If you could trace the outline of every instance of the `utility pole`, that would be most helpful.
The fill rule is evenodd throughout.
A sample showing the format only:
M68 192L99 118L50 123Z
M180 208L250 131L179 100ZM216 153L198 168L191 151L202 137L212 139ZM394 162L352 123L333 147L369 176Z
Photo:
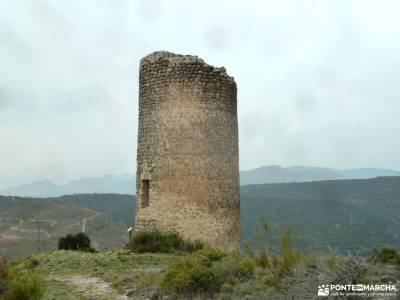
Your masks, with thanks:
M37 218L36 221L37 228L38 238L38 250L41 251L41 243L40 228L40 222Z
M86 216L83 220L82 228L81 232L82 230L82 233L85 233L86 229Z

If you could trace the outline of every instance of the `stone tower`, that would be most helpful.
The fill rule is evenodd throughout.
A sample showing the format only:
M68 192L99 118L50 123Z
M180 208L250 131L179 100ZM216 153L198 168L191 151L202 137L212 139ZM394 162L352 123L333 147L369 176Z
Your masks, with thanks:
M240 208L239 195L238 130L237 115L237 92L235 80L227 74L224 68L214 68L195 56L180 55L162 51L153 53L143 58L140 63L139 90L139 119L137 161L137 179L136 186L137 200L135 230L159 229L164 231L175 230L187 238L194 240L198 239L209 245L232 249L239 249L240 231L239 212Z

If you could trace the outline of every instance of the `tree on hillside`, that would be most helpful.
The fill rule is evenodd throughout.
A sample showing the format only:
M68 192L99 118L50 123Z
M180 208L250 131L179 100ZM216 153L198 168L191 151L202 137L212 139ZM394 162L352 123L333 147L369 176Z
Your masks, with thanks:
M62 250L71 250L88 251L92 251L90 238L84 233L81 232L74 235L70 234L66 235L66 236L59 239L58 244L58 249Z

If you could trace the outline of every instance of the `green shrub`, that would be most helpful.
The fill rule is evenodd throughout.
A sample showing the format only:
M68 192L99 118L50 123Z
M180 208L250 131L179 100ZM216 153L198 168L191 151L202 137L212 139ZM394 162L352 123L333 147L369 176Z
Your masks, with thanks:
M238 282L242 282L248 280L253 276L256 265L255 262L247 258L243 258L238 254L231 254L226 256L221 260L217 261L212 267L217 277L220 281L221 285L225 283L234 284Z
M137 253L152 252L164 252L166 253L173 252L190 253L198 250L203 248L203 244L197 240L193 242L188 240L183 239L178 233L174 232L170 232L164 233L160 231L154 230L156 231L147 231L139 232L135 233L127 248Z
M84 233L78 233L74 235L70 234L66 236L59 239L58 244L58 249L63 250L74 250L85 251L94 252L94 250L91 246L91 242L89 237Z
M212 294L218 289L218 284L213 271L211 268L212 262L205 256L201 255L195 253L195 254L177 260L173 265L169 267L167 271L161 279L161 288L168 293L177 294L189 294L206 293Z
M381 262L379 263L388 264L396 264L400 265L400 252L395 249L395 248L389 246L385 246L380 249L375 249L373 253L368 259L370 261L374 263Z
M0 257L0 296L6 291L9 277L9 268L8 263L5 258Z
M11 270L7 262L4 258L0 258L0 300L34 300L41 299L45 291L45 285L43 280L36 274L32 272L23 272L15 270Z
M219 249L210 248L206 248L196 252L191 255L178 260L168 268L166 272L161 279L161 287L164 292L177 295L188 295L205 294L210 296L218 292L223 284L233 284L240 282L249 278L253 275L255 264L237 254L227 254L223 251Z
M269 239L272 228L264 219L261 219L261 229L258 235L264 247L257 253L248 245L245 249L250 258L255 262L258 267L265 269L266 273L265 278L265 283L279 290L282 290L282 281L285 277L293 275L295 266L301 262L309 260L311 258L294 248L293 243L293 234L290 229L286 230L281 236L281 242L280 253L271 250L269 246Z
M213 262L219 261L225 257L226 255L226 254L222 249L216 248L207 247L205 248L200 250L196 252L196 255L199 256L205 257L208 261Z
M148 287L153 286L159 284L160 276L160 274L159 273L151 272L142 272L139 276L138 281L142 287Z
M39 266L40 264L39 260L38 259L33 257L34 258L30 258L29 261L29 265L28 263L29 268L35 268Z
M7 288L1 297L2 300L37 300L42 298L45 292L45 286L44 282L41 277L34 273L22 272L18 272L11 275L9 283L7 284Z
M275 263L275 267L278 274L282 274L284 276L292 275L294 266L302 261L306 260L306 256L302 252L298 250L293 247L293 236L291 230L287 230L286 232L282 234L281 239L282 251L281 255L275 257L272 263Z

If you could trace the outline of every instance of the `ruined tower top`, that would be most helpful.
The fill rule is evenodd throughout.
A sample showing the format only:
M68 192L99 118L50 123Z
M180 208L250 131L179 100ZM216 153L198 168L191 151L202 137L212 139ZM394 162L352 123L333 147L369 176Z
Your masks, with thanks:
M172 66L183 64L195 64L200 65L209 72L213 72L228 79L234 84L236 85L234 78L228 75L224 67L215 67L206 63L205 61L197 56L191 55L186 55L176 54L171 52L165 51L156 51L144 57L140 61L141 68L143 65L150 64L154 63L160 60L166 61Z

